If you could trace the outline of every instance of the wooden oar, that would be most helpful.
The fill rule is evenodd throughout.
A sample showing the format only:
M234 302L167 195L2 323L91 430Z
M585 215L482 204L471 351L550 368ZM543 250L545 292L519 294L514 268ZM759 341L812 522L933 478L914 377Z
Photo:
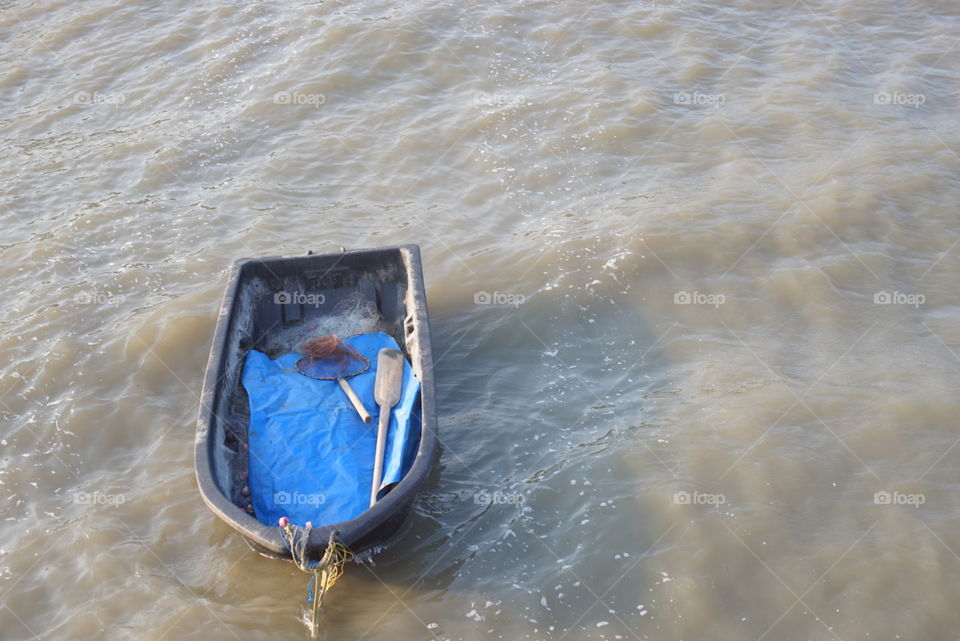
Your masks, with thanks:
M399 401L402 387L404 356L399 350L388 348L382 348L378 356L374 395L375 399L379 406L379 421L370 504L371 508L377 501L377 495L382 479L383 459L392 407Z

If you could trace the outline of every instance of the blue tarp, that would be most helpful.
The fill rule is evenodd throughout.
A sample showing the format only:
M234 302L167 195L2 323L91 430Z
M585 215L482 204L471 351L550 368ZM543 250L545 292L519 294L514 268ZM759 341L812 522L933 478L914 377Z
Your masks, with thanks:
M282 515L301 527L309 520L317 527L355 518L369 507L379 410L374 400L374 388L378 351L384 347L397 348L396 341L385 332L361 335L345 340L371 362L367 371L347 379L373 417L372 424L363 423L336 382L312 379L297 372L295 365L300 355L286 354L274 360L252 349L246 357L242 383L248 393L251 413L249 428L249 486L256 516L263 524L276 525ZM405 360L403 389L400 402L393 408L384 460L383 487L399 481L410 467L419 437L420 421L418 406L420 384Z

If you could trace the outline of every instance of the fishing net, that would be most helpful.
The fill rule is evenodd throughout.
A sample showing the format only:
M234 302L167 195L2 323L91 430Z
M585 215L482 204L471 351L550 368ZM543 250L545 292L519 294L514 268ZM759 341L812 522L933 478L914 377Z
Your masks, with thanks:
M280 531L291 553L292 560L300 570L312 575L307 584L308 596L307 601L312 604L310 625L312 638L317 638L319 630L319 609L324 595L342 575L345 563L354 557L352 553L344 544L335 541L335 532L331 532L324 555L317 561L309 561L307 557L307 545L312 527L312 522L307 522L303 528L297 526L284 517L279 520Z
M335 306L331 321L341 323L339 329L340 333L368 333L377 331L382 322L381 316L376 303L367 295L357 291L344 296ZM327 332L331 333L338 333L338 330L331 327Z
M297 370L303 375L320 380L334 380L351 377L366 371L369 367L369 361L348 344L339 339L335 334L329 334L316 337L300 346L299 351L303 355L296 363Z

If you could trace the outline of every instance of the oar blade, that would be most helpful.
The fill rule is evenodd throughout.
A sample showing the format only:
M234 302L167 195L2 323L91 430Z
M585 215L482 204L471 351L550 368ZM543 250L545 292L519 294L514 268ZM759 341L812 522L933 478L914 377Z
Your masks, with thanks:
M376 403L382 407L390 408L397 404L400 398L402 387L404 356L399 350L388 348L380 349L378 356L374 395Z

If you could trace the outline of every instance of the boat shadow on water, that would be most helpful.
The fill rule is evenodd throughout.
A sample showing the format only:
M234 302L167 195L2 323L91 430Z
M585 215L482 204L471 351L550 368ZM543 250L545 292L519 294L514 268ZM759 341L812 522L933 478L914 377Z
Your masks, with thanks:
M547 296L533 296L522 306L510 309L446 303L442 293L432 307L440 430L440 461L425 483L414 507L415 518L370 572L353 572L348 579L352 592L384 592L379 583L417 604L417 616L439 624L445 634L476 635L480 621L501 635L514 628L520 632L530 616L561 630L575 624L584 611L568 603L591 598L587 585L600 592L618 579L639 594L664 579L644 562L622 576L661 536L644 514L671 491L674 468L663 432L671 427L660 420L660 404L672 402L667 359L657 344L658 332L631 306L593 303L597 322L585 330L578 316L581 300L558 306ZM388 621L403 627L412 616L398 611Z

